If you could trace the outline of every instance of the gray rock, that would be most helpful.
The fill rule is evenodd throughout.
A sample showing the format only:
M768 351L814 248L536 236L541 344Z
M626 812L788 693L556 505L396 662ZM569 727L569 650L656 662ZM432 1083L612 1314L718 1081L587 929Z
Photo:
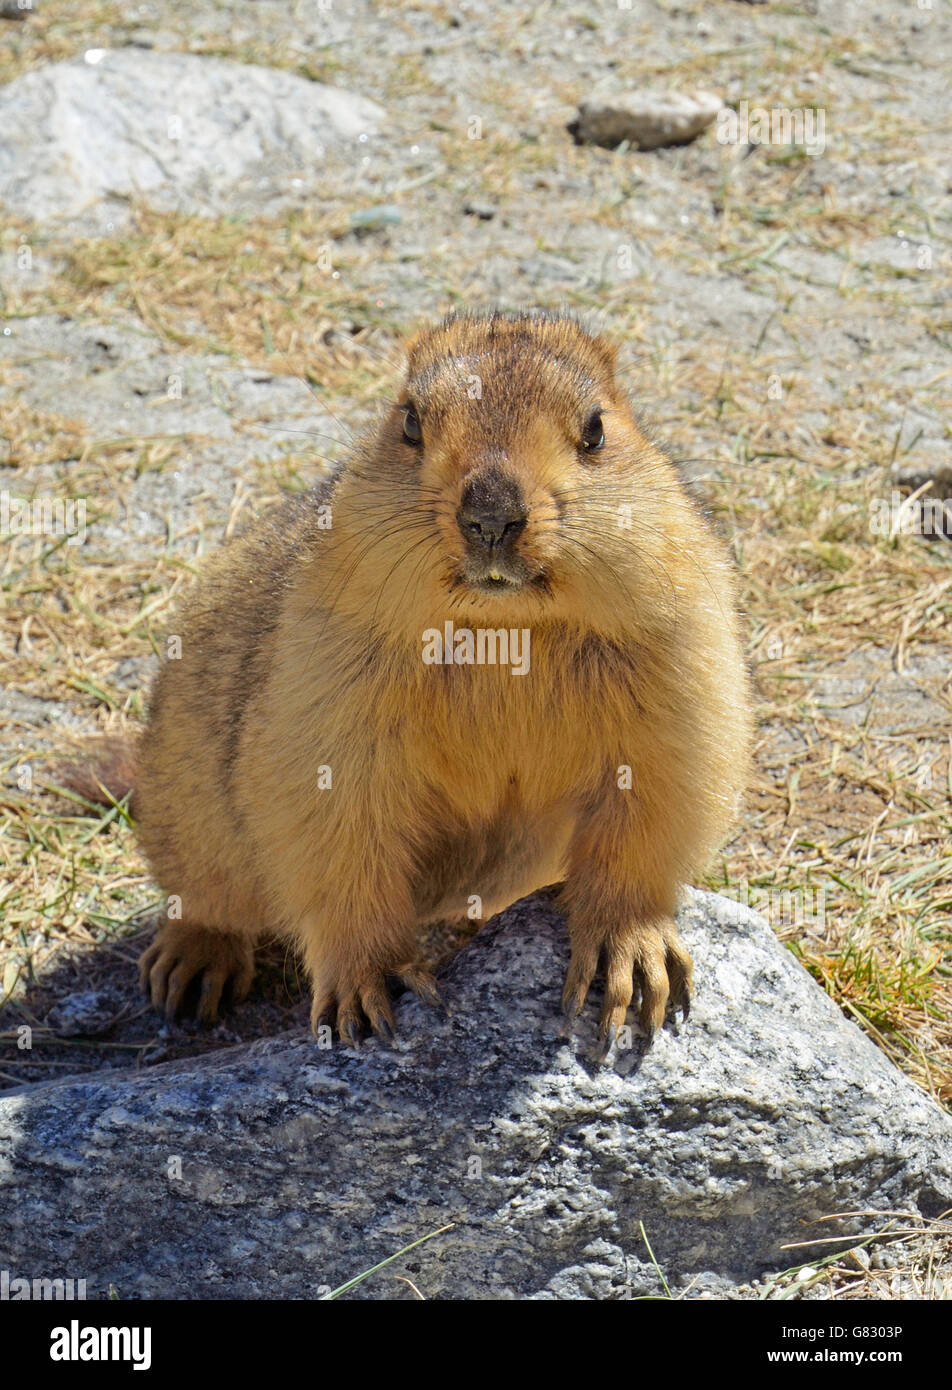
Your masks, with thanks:
M444 980L449 1020L406 997L398 1003L398 1043L323 1050L307 1035L290 1035L147 1071L24 1088L0 1100L0 1264L21 1277L68 1269L100 1297L113 1282L121 1297L315 1297L450 1222L448 1229L356 1287L357 1298L415 1297L395 1275L408 1276L427 1298L606 1298L659 1293L661 1286L642 1239L641 1224L667 1280L717 1297L795 1260L781 1246L810 1238L809 1221L833 1212L900 1208L934 1215L952 1203L952 1122L844 1017L754 913L720 897L692 893L680 917L699 975L696 1004L688 1023L666 1028L647 1052L638 1040L602 1068L592 1063L596 1014L592 1001L572 1042L561 1037L558 1003L567 950L564 928L544 894L515 905L460 954Z
M400 209L391 203L353 212L348 219L350 229L356 232L375 232L391 226L399 225L402 219Z
M38 697L9 688L0 691L0 720L26 726L65 721L69 714L68 706L62 702L42 697Z
M90 49L78 58L27 72L0 90L0 200L16 212L38 218L75 216L99 202L139 197L158 206L215 211L237 192L264 202L295 175L306 185L332 150L352 157L377 130L385 112L369 100L277 70L209 57L133 49Z
M58 1001L48 1013L46 1022L56 1035L62 1037L72 1037L95 1036L108 1031L115 1021L118 1010L116 1000L108 993L97 991L84 991L68 995Z
M642 150L690 142L714 121L723 103L718 95L701 91L691 94L673 91L646 90L640 92L620 93L609 96L594 96L580 102L577 116L568 127L577 143L591 143L613 148L626 141Z

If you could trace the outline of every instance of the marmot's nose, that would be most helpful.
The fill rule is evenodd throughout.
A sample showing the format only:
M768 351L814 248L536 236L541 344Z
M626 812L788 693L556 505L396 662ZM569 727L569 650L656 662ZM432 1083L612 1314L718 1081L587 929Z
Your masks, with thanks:
M459 513L459 523L465 538L472 544L490 549L503 548L511 544L525 528L526 516L510 516L494 514L466 512Z
M464 489L457 514L458 525L466 541L475 547L489 550L506 548L512 545L525 528L528 514L520 487L513 480L497 475L483 476L470 481Z

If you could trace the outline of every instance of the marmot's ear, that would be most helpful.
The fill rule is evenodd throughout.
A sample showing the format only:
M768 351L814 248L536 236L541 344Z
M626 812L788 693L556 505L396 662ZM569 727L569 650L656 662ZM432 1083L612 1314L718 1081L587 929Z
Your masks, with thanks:
M402 343L402 349L405 363L411 363L426 340L432 340L437 337L438 330L431 325L427 324L411 332L409 336L405 337Z
M408 359L413 356L423 338L425 337L428 331L427 329L419 329L403 340L402 349L404 356Z
M613 379L616 378L619 349L617 344L601 337L596 337L594 342L607 368Z

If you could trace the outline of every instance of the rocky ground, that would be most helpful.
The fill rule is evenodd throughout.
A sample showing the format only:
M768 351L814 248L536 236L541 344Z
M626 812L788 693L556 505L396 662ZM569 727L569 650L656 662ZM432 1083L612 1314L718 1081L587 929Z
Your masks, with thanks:
M0 490L15 498L64 496L86 502L86 540L5 535L0 553L0 772L0 1079L6 1086L181 1056L297 1026L305 1013L291 963L274 948L253 999L213 1034L161 1025L135 995L134 956L156 896L121 807L95 819L52 795L54 757L69 739L138 718L173 600L205 552L249 513L318 477L393 388L403 333L455 306L568 306L623 342L631 391L735 547L761 704L756 777L739 829L709 883L759 906L842 1008L939 1102L952 1100L950 646L952 571L948 541L902 524L900 496L951 498L948 73L952 20L944 4L620 4L372 5L368 3L62 4L41 0L21 20L0 20L0 294ZM688 145L645 151L576 145L565 128L584 97L645 86L714 91L732 106L823 113L824 145L719 143L715 125ZM268 78L236 82L231 61L269 70L280 87L281 121ZM208 93L191 117L182 91ZM316 83L351 94L328 105Z
M941 1217L952 1201L952 1121L844 1018L755 913L712 894L690 894L679 921L699 974L689 1025L665 1028L649 1047L632 1035L599 1064L595 1018L586 1016L567 1039L558 1008L569 948L560 918L542 893L507 910L457 957L443 979L448 1016L408 995L398 1002L396 1043L321 1048L305 1029L189 1062L73 1079L0 1098L0 1249L11 1269L83 1270L89 1297L294 1299L328 1295L382 1260L389 1263L353 1291L360 1298L527 1299L756 1298L868 1293L918 1299L949 1294L934 1258L952 1239L952 1225Z

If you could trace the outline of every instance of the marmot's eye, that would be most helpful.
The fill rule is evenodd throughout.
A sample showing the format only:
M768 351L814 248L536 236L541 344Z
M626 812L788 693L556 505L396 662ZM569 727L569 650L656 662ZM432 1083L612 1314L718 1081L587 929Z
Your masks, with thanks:
M411 406L406 406L403 410L404 417L403 422L403 440L410 444L417 445L422 442L422 430L418 416Z
M590 416L584 428L582 436L582 447L587 452L593 452L601 448L604 442L604 432L601 412L596 410Z

